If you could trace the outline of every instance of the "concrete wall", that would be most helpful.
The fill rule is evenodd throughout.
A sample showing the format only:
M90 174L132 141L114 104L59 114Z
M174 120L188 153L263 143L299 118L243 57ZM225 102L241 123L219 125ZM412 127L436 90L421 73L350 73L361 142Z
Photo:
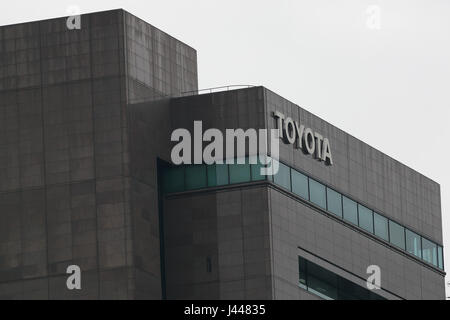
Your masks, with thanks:
M130 189L131 235L133 239L134 282L135 298L140 299L146 298L159 299L164 296L161 290L160 237L160 227L158 203L157 158L169 159L168 143L170 139L170 106L168 97L181 95L180 92L198 90L196 51L183 43L130 14L126 13L124 19L126 49L124 53L127 62L126 67L127 105L129 144L128 154L130 173Z
M197 82L195 51L122 10L82 15L80 30L67 30L65 18L0 27L0 281L0 298L12 299L17 298L55 299L70 298L108 299L113 298L160 298L159 250L153 248L154 244L145 242L158 225L157 211L149 209L150 220L143 224L139 215L140 199L147 193L145 182L138 182L136 170L131 171L130 148L133 132L128 129L134 126L128 104L141 96L134 88L138 82L142 92L157 91L166 94L178 94L182 90L196 90ZM71 263L81 266L83 291L67 291L65 270Z
M123 158L124 148L121 131L124 86L121 80L124 70L121 16L119 10L82 16L82 30L68 31L65 18L2 27L2 54L11 58L1 60L3 73L1 91L2 127L6 129L1 136L2 142L0 225L10 232L1 232L0 293L1 298L34 298L47 299L70 298L128 298L128 271L126 226L124 216L128 206ZM69 264L78 264L83 271L84 289L80 292L69 292L65 286L65 270Z
M134 103L147 102L152 100L176 96L183 92L198 90L197 63L197 55L195 49L192 48L142 20L130 14L126 13L124 16L125 39L126 49L124 53L127 61L126 67L127 81L127 94L129 103Z
M272 299L271 258L269 227L268 188L261 186L203 193L191 195L169 197L164 203L164 208L167 291L169 299ZM208 270L208 259L210 258L211 266Z
M275 111L279 111L329 138L332 150L334 166L327 166L287 144L280 143L280 159L287 164L308 173L311 176L392 219L442 245L442 231L440 201L440 189L438 184L377 150L268 90L264 90L266 99L267 128L276 128L276 120L270 116ZM332 262L353 273L365 278L367 266L374 264L381 266L382 276L382 287L402 297L409 299L445 299L443 274L412 259L408 256L362 234L337 221L324 216L305 206L301 205L276 191L270 191L274 262L275 298L297 298L298 294L295 282L298 278L298 262L296 258L296 245L306 249Z

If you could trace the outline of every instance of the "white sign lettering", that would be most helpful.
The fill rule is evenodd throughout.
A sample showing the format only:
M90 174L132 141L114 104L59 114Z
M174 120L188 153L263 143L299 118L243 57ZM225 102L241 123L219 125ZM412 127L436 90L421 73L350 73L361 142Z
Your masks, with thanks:
M279 135L285 143L295 145L295 148L301 149L306 153L311 155L320 161L324 161L328 165L332 165L333 163L330 144L329 140L319 133L315 132L310 128L308 128L289 117L285 117L285 115L277 111L274 111L273 116L277 121L277 128L279 131Z

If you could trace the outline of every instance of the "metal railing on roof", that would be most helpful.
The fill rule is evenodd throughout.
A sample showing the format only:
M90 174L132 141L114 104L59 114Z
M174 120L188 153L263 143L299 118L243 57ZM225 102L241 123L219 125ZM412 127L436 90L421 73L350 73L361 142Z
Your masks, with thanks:
M230 86L225 86L210 88L197 90L184 92L181 93L180 96L189 96L194 95L207 94L217 92L227 91L240 89L256 87L253 85L228 85Z

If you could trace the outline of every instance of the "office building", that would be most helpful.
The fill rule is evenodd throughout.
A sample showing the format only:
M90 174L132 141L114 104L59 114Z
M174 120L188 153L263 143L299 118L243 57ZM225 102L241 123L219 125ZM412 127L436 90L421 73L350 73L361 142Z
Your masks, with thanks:
M0 299L441 299L445 298L440 191L438 184L264 87L252 87L208 93L198 90L196 50L122 10L81 15L81 29L67 29L67 17L0 27ZM179 127L193 131L194 121L202 121L203 129L279 129L288 126L287 135L279 144L278 173L262 177L259 164L174 165L171 160L171 133ZM68 290L66 283L70 264L81 268L81 290ZM380 290L367 289L368 269L374 266L380 269ZM330 158L323 158L324 152L325 138L329 144ZM294 136L297 126L304 131Z

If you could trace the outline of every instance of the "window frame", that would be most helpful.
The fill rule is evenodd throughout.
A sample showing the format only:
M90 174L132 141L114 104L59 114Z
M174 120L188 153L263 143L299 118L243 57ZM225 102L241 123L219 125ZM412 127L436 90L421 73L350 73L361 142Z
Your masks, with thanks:
M291 171L291 167L279 161L278 162L279 166L277 174L274 174L273 177L273 182L278 186L285 190L292 192ZM282 166L288 169L287 176L289 180L289 182L287 186L285 186L282 184L278 182L276 182L276 177L280 174Z
M327 211L327 198L326 185L312 178L308 178L309 194L310 202L315 205ZM322 186L324 191L323 196L324 194L324 206L322 206L312 200L311 184L311 180L312 181L318 185Z
M396 247L401 249L406 252L406 234L405 230L406 228L402 225L390 219L389 220L389 237L390 241L389 243ZM403 248L392 242L393 238L391 234L391 223L394 225L396 225L402 228L403 232L403 236L401 237L403 240Z
M360 203L357 203L358 219L358 227L372 234L374 234L374 211L371 209L365 206ZM361 220L362 220L360 216L361 215L360 211L361 212L360 208L363 208L367 210L371 213L371 219L369 219L371 224L371 230L369 230L363 226L361 224Z
M413 231L408 228L405 228L405 248L406 252L420 259L422 259L422 236ZM408 244L408 233L413 235L414 236L412 237L417 236L419 240L419 255L417 255L414 253L409 251Z
M292 169L292 167L290 172L291 174L291 192L302 199L307 200L305 201L310 201L309 179L309 177L295 169ZM293 178L295 174L298 174L304 177L306 181L306 198L301 195L293 190L293 184L294 178Z
M427 263L436 267L438 267L438 247L439 245L435 242L424 237L421 237L422 241L421 245L422 251L422 260ZM436 251L436 264L433 263L433 261L429 261L424 258L424 252L423 254L424 248L424 241L426 241L434 245L434 247ZM431 257L431 260L433 260L433 257Z
M326 188L326 204L327 208L326 210L331 213L335 216L340 217L338 218L343 219L343 194L327 186L325 186ZM332 193L338 194L340 199L340 215L332 211L330 211L329 206L329 197L328 193L329 189Z
M344 195L343 195L342 199L343 207L343 220L355 226L357 226L359 227L358 206L358 202L357 202L350 198ZM350 220L345 218L345 212L346 212L344 203L346 198L349 202L353 204L354 203L356 207L356 221L354 224L354 222Z
M389 223L389 219L375 211L373 211L373 218L374 222L373 223L374 231L374 235L378 238L390 243L390 238ZM375 216L376 216L380 217L386 221L386 239L381 236L377 235L376 228L375 220Z

